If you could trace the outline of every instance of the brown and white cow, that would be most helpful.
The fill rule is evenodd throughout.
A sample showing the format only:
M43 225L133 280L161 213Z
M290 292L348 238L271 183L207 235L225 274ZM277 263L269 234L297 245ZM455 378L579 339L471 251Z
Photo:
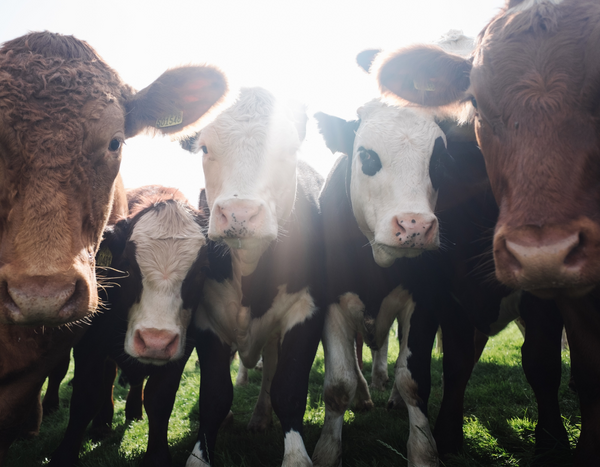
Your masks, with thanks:
M54 326L78 320L94 312L98 303L94 258L115 197L123 141L147 129L162 133L175 133L195 122L222 99L227 87L224 76L216 69L204 66L187 66L169 70L139 93L125 84L88 44L70 36L43 32L29 34L4 43L0 49L0 236L0 464L19 424L30 412L44 379L56 363L64 359L75 339L75 334L68 330L30 327L42 325Z
M473 57L466 59L429 46L416 46L399 51L386 59L379 68L379 81L383 91L422 105L431 106L473 105L472 114L478 142L483 152L493 191L500 209L494 236L494 256L498 280L512 287L527 290L541 297L556 299L562 312L571 348L572 370L579 392L582 416L582 430L576 453L577 465L597 465L600 461L600 395L597 390L600 373L600 317L597 285L600 280L600 143L600 3L590 0L511 0L480 34Z

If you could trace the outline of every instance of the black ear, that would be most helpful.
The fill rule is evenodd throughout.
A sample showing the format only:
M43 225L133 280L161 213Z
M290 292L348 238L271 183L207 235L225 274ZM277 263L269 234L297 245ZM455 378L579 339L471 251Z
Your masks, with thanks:
M314 116L318 123L319 131L323 135L326 145L333 153L338 152L351 156L353 151L355 137L355 133L358 129L360 125L360 120L347 121L337 117L326 114L322 112L318 112Z
M200 192L199 198L199 202L198 206L200 211L202 211L205 215L207 219L208 219L210 215L210 211L206 195L206 191L203 187Z
M102 242L96 256L96 267L115 267L121 259L126 245L128 228L129 224L127 219L122 219L115 224L110 225L105 228Z
M196 153L198 152L198 148L196 146L196 142L200 134L200 132L198 132L179 141L180 144L183 149L187 151L192 153Z
M442 137L441 136L436 139L430 160L429 171L430 179L435 190L439 190L442 185L447 181L455 178L456 164L453 158L448 151Z
M380 49L368 49L361 52L357 55L356 60L357 64L365 71L369 73L372 64L376 57L381 51Z

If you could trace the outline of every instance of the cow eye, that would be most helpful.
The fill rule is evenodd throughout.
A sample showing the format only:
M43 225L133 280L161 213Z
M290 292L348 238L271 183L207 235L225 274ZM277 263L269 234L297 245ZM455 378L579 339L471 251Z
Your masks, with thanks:
M122 141L116 138L111 140L108 147L109 151L114 152L118 151L121 147L122 143Z
M471 100L470 100L474 108L477 110L477 108L478 108L476 99L473 97L472 96Z
M201 145L201 149L204 154L207 154L208 152L207 146L203 145L202 147Z
M372 176L376 174L382 167L380 159L376 152L360 147L359 150L359 155L362 165L362 170L365 175Z

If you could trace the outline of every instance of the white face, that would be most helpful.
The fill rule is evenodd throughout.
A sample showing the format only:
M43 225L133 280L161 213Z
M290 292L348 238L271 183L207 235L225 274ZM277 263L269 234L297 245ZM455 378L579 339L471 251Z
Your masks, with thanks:
M351 197L354 214L361 230L371 243L375 260L380 266L389 267L396 258L417 256L424 250L439 248L439 236L437 219L434 213L437 195L430 178L429 166L436 139L441 137L445 143L445 136L432 117L413 109L391 106L375 99L358 110L361 122L355 136L352 166Z
M181 357L185 347L186 331L191 319L191 310L184 308L181 294L183 281L193 264L200 250L206 243L201 228L195 221L191 213L180 202L166 203L161 209L148 211L136 223L130 238L135 244L135 254L142 278L142 291L140 299L129 310L125 347L127 353L145 363L162 364Z
M301 140L297 126L286 109L281 106L269 92L259 88L243 89L236 103L216 118L212 123L202 130L196 144L196 149L203 154L203 168L205 173L207 202L211 212L208 233L210 239L226 242L231 248L254 251L258 257L269 243L277 238L280 223L289 217L294 203L296 188L296 156Z

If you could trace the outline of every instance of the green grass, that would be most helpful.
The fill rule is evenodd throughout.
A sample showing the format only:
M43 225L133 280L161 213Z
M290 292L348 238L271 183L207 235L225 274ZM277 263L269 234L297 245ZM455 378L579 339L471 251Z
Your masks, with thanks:
M470 381L465 398L464 426L465 440L464 452L445 463L446 466L529 466L533 455L535 422L537 418L535 398L525 379L520 363L520 349L522 338L516 326L512 325L499 335L491 339ZM405 458L408 427L406 412L385 410L390 390L372 393L375 409L368 412L350 411L346 414L343 435L343 464L350 467L401 466L407 465ZM234 423L220 432L216 454L220 467L280 466L283 453L283 433L275 416L273 425L266 433L254 434L245 430L259 391L261 373L250 369L250 385L236 389L233 403ZM147 420L126 423L124 413L126 389L115 385L115 415L112 435L101 443L85 442L80 453L80 467L121 467L138 465L147 445ZM187 364L170 423L169 440L174 466L183 466L194 444L198 421L199 370L195 366L195 354ZM66 382L72 377L72 366L61 390L61 411L44 419L39 438L15 442L5 465L9 467L24 467L45 465L60 441L68 420L68 403L71 391ZM322 395L324 365L321 347L311 373L305 420L305 440L309 455L313 451L319 436L325 413ZM560 391L561 410L573 447L579 435L580 420L577 397L567 387L569 375L569 354L566 350L563 354L563 378ZM432 391L429 405L432 424L437 416L442 395L441 380L442 357L434 351L432 366ZM393 379L393 364L398 351L398 341L390 338L389 375ZM370 381L370 354L365 346L364 372ZM238 364L237 360L232 364L231 373L234 379Z

